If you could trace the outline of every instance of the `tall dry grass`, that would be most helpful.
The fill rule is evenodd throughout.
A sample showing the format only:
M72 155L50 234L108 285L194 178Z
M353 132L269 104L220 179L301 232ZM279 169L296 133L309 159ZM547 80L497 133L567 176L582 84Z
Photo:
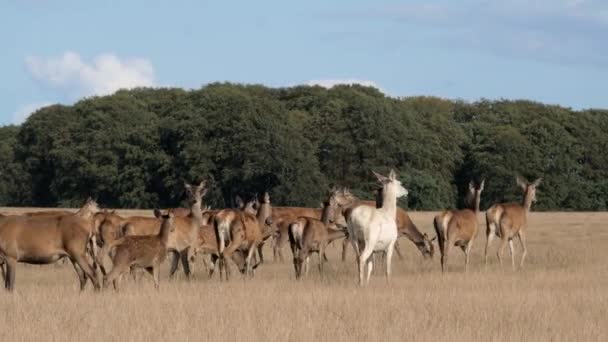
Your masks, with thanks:
M482 230L473 247L470 272L463 275L463 256L459 249L452 251L449 274L441 275L437 254L433 262L424 262L411 243L402 240L401 247L405 254L404 260L393 259L394 278L389 285L380 274L374 276L369 287L360 289L356 284L356 272L351 250L349 262L343 264L339 260L338 243L329 249L330 267L322 278L314 267L307 279L296 283L290 263L269 263L259 267L254 280L246 281L237 276L225 284L216 279L207 280L200 262L195 267L196 278L188 283L183 278L168 282L166 268L162 274L160 291L156 291L150 278L123 281L121 293L107 291L96 293L90 288L79 294L75 273L69 265L32 266L19 264L15 293L10 294L0 289L0 341L64 340L116 340L145 341L174 339L178 341L223 340L385 340L393 341L482 340L579 340L604 341L608 339L608 240L607 213L533 213L528 233L529 253L524 271L511 272L509 261L502 271L498 266L493 246L490 268L484 272L482 257L485 238ZM410 215L423 231L432 233L432 213L414 213Z

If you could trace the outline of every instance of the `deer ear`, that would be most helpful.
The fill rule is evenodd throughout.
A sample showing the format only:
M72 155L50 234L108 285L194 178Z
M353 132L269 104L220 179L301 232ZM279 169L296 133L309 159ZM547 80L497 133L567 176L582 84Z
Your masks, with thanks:
M516 179L517 184L523 189L525 190L528 184L527 180L524 178L520 176L517 176Z
M473 181L470 181L468 187L469 187L469 191L471 191L471 192L475 190L475 185Z
M244 208L245 204L242 199L239 195L236 195L235 198L235 203L237 207L237 208L241 209Z
M186 190L191 191L192 186L189 184L185 182L184 181L184 186Z
M371 172L375 175L379 182L380 182L384 184L390 182L391 180L387 177L379 174L374 171Z
M396 180L396 174L394 170L392 168L389 173L388 178L392 180Z
M209 189L205 188L201 191L201 197L203 197L207 194L208 190Z
M156 208L154 210L154 215L155 217L160 219L162 216L162 214L160 210Z
M533 184L535 187L539 186L542 181L542 177L537 179L533 182Z
M479 186L479 191L482 191L484 188L485 183L485 179L483 180L482 180Z
M206 182L207 181L203 180L199 183L198 187L201 189L205 187L206 183Z

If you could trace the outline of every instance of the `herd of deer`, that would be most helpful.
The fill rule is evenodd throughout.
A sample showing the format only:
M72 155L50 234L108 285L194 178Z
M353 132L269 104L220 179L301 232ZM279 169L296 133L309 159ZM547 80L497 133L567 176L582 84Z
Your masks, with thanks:
M392 170L388 176L373 173L381 184L375 201L361 201L346 189L332 189L321 208L283 207L272 207L268 193L247 203L241 202L238 209L210 210L202 207L202 199L206 192L205 181L197 185L184 184L190 208L169 209L164 213L154 209L154 217L121 217L113 211L101 210L91 198L75 213L60 211L33 212L22 215L0 215L0 269L7 291L14 289L17 262L48 265L66 257L71 261L80 281L80 290L84 289L89 279L96 290L111 283L117 291L122 275L141 267L152 275L157 289L159 284L159 270L168 253L173 254L169 277L173 277L180 262L187 278L191 277L190 262L198 255L202 255L211 277L217 267L221 279L228 279L230 275L229 259L248 277L252 277L256 268L264 262L262 250L264 243L271 241L275 260L283 259L282 248L288 241L291 247L296 280L308 272L311 253L317 253L321 273L326 259L325 252L327 245L338 239L342 239L342 258L344 262L349 242L355 251L360 285L368 284L373 267L373 255L377 253L384 256L386 277L391 278L391 261L394 250L401 257L397 242L400 236L405 236L414 244L426 259L434 256L433 240L437 239L441 255L441 269L446 272L449 252L453 246L459 246L465 254L465 272L468 268L471 248L477 234L480 196L485 184L470 182L467 200L469 209L444 211L434 218L435 237L431 239L419 231L405 211L397 206L397 198L407 196L407 192ZM486 211L487 228L484 260L487 265L488 248L495 236L501 240L497 255L501 265L504 248L509 244L513 269L515 262L512 238L517 237L522 247L521 268L527 253L525 236L527 215L536 199L536 189L541 179L530 183L518 176L517 183L523 190L523 203L495 204Z

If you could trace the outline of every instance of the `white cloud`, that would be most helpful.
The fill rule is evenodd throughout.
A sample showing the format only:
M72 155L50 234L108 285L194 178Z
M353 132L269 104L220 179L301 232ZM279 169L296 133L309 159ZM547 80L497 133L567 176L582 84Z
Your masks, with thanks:
M317 85L326 88L331 88L337 85L348 85L357 84L365 86L373 87L381 91L383 90L373 81L368 80L348 79L325 79L321 80L312 80L307 82L306 84L312 86Z
M155 85L154 68L148 60L141 58L130 58L122 59L112 54L102 54L95 57L91 63L87 63L76 52L68 51L61 56L48 58L36 56L28 56L25 61L27 69L34 79L47 84L52 87L69 92L69 96L105 95L110 94L119 89Z
M51 105L51 103L36 103L34 104L30 104L23 106L13 113L12 117L11 118L11 123L18 125L22 123L33 113L39 109L43 107L45 107Z

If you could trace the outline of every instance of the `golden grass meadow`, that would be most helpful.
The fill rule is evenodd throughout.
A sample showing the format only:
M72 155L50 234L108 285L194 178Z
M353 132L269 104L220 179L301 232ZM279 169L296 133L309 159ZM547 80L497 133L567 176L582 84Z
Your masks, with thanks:
M377 271L367 288L358 288L352 248L347 263L339 261L339 243L329 246L330 265L321 277L316 268L316 256L312 257L309 277L295 282L288 247L284 250L285 262L273 262L271 250L266 248L267 263L259 267L253 280L244 280L232 266L233 276L230 281L221 283L218 278L208 279L200 259L194 263L194 280L187 281L181 277L168 281L168 262L162 272L160 291L155 290L150 276L146 275L135 281L125 278L119 294L110 289L96 294L90 285L80 294L76 274L69 263L41 266L18 264L15 293L0 290L0 341L109 341L149 341L164 340L187 341L290 341L331 340L426 341L449 340L536 341L540 340L573 341L607 341L608 334L608 213L531 213L528 232L529 253L523 270L512 272L507 248L505 269L499 267L495 254L497 243L493 246L488 270L484 270L485 219L480 215L480 231L473 248L469 274L463 274L464 257L460 249L453 249L450 258L450 273L441 274L438 253L432 261L425 261L410 241L400 239L404 260L394 256L392 281L388 283ZM432 212L409 212L421 230L432 236ZM18 212L35 209L4 208L3 212ZM135 211L120 211L124 214L142 213ZM519 246L516 241L516 255L519 260Z

